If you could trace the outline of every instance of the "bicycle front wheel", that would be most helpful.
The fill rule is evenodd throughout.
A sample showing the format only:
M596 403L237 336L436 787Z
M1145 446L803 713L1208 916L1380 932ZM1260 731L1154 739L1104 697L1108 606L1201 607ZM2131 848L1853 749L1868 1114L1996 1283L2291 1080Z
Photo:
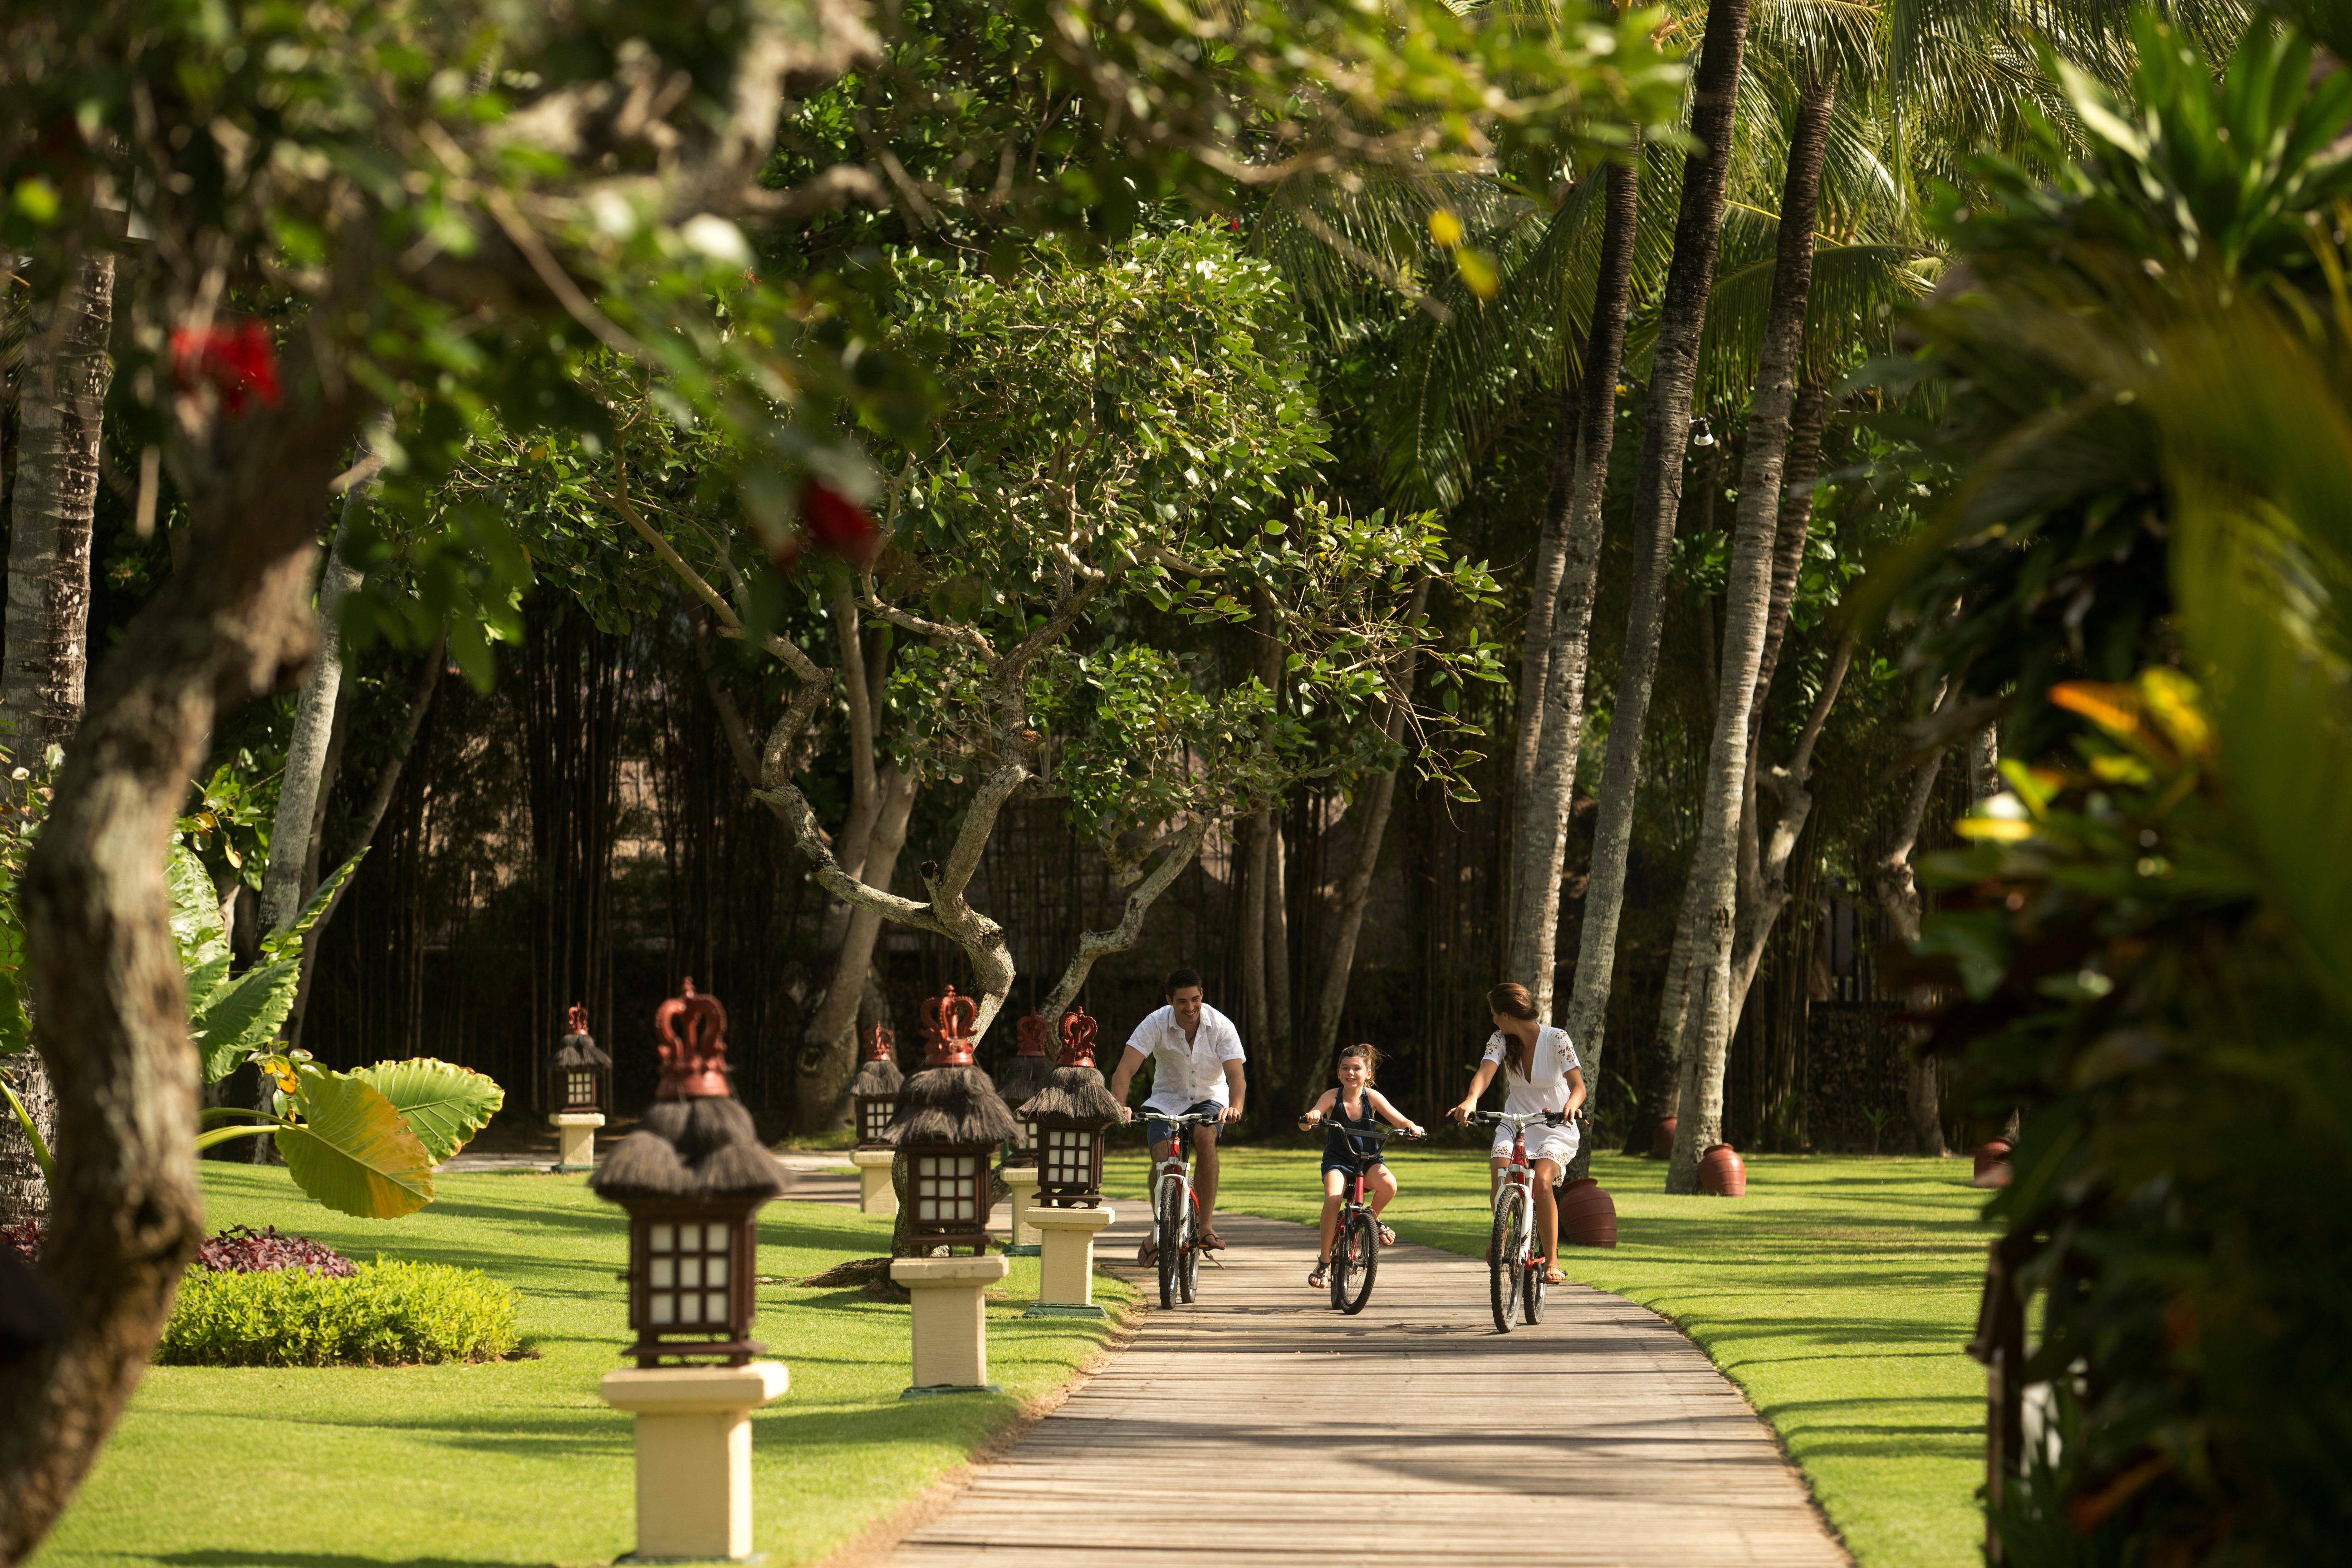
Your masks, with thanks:
M1172 1177L1163 1181L1159 1193L1156 1223L1160 1300L1162 1310L1172 1309L1177 1300L1180 1268L1184 1250L1185 1196L1181 1183Z
M1527 1198L1519 1189L1507 1186L1498 1197L1490 1238L1490 1304L1496 1332L1508 1333L1517 1323L1521 1308L1521 1289L1526 1267L1521 1239L1522 1226L1519 1212Z
M1348 1215L1335 1251L1335 1270L1333 1278L1334 1305L1349 1315L1360 1313L1368 1303L1378 1268L1379 1247L1376 1224L1368 1211L1358 1210Z

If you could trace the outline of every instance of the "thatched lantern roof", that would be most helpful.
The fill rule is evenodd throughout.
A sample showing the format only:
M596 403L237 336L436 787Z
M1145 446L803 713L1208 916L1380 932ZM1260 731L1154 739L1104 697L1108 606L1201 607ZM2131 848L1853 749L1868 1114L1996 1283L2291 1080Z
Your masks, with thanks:
M899 1090L890 1140L901 1148L913 1144L982 1144L1001 1142L1017 1136L1017 1122L988 1075L974 1064L974 1041L970 1033L978 1007L973 998L959 995L952 986L923 1004L921 1015L927 1038L924 1069L908 1077Z
M860 1068L850 1087L849 1093L853 1096L885 1097L898 1093L906 1079L894 1059L895 1038L888 1026L877 1023L869 1028L863 1044L863 1058Z
M617 1144L591 1180L592 1191L615 1201L675 1197L770 1198L785 1190L780 1168L762 1143L749 1112L732 1097L725 1055L725 1011L715 998L698 994L688 976L679 997L665 1001L656 1016L662 1076L656 1099L635 1130Z
M1108 1124L1118 1120L1118 1108L1093 1058L1097 1030L1097 1021L1081 1010L1066 1015L1062 1024L1063 1046L1060 1063L1047 1077L1045 1083L1022 1108L1023 1114L1034 1119L1055 1115L1075 1124Z
M591 1068L609 1071L613 1066L612 1058L589 1036L587 1013L584 1007L575 1004L568 1009L567 1032L562 1037L551 1060L557 1070L571 1068Z

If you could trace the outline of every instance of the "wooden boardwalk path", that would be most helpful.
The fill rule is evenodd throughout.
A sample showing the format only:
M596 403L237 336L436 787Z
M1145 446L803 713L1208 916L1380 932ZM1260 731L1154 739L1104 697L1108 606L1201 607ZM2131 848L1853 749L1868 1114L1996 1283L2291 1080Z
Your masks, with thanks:
M1492 1331L1483 1263L1406 1244L1387 1252L1367 1310L1347 1318L1304 1285L1313 1233L1284 1222L1221 1215L1225 1266L1203 1268L1199 1305L1152 1313L1134 1343L898 1545L887 1561L907 1568L947 1568L981 1563L1129 1565L1160 1552L1210 1564L1360 1563L1656 1568L1844 1568L1851 1562L1821 1521L1765 1426L1698 1350L1657 1317L1618 1298L1574 1287L1552 1291L1545 1322L1502 1336ZM1107 1237L1103 1256L1131 1269L1140 1205Z

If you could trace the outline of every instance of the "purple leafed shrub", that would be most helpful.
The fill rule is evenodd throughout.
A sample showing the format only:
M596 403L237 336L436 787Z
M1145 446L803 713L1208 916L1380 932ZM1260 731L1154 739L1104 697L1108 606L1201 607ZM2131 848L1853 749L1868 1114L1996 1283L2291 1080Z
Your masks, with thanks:
M194 1266L198 1269L224 1273L250 1273L298 1268L328 1278L351 1278L356 1270L352 1262L331 1249L306 1237L280 1233L272 1226L257 1233L246 1226L236 1226L212 1236L200 1246Z
M41 1248L41 1230L37 1222L30 1219L13 1225L0 1225L0 1250L13 1251L27 1264L37 1262Z

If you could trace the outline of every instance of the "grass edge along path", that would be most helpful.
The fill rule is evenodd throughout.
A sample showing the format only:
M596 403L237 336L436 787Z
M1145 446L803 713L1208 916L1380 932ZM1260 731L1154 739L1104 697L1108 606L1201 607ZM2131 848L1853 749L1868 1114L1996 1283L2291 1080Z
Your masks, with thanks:
M509 1173L441 1176L435 1204L398 1222L335 1215L302 1196L281 1170L205 1162L208 1229L239 1223L307 1234L356 1258L400 1258L478 1268L520 1290L529 1358L473 1366L289 1369L150 1368L108 1450L33 1568L582 1568L607 1563L634 1547L634 1468L631 1418L603 1405L594 1389L627 1342L623 1212L587 1193L583 1177ZM899 1402L908 1369L908 1309L846 1290L797 1284L839 1262L888 1251L889 1219L785 1198L762 1210L759 1337L791 1373L788 1394L753 1415L754 1544L774 1568L824 1562L894 1517L1049 1405L1097 1362L1135 1297L1124 1283L1098 1275L1095 1290L1112 1320L1022 1319L1036 1289L1036 1259L1020 1258L989 1299L991 1376L1006 1394Z
M1975 1321L1988 1228L1977 1217L1985 1195L1967 1187L1967 1160L1771 1155L1748 1157L1747 1196L1734 1200L1664 1194L1664 1163L1601 1154L1594 1172L1618 1205L1621 1244L1615 1250L1563 1247L1565 1274L1660 1313L1700 1346L1772 1427L1861 1568L1967 1568L1980 1562L1983 1372L1962 1350ZM1487 1234L1486 1171L1480 1149L1390 1145L1402 1194L1388 1215L1402 1237L1463 1255L1482 1257ZM1317 1150L1244 1147L1224 1152L1219 1207L1313 1224L1319 1208ZM1140 1197L1141 1163L1129 1160L1112 1177L1119 1192ZM1465 1313L1484 1317L1484 1303L1465 1301Z

